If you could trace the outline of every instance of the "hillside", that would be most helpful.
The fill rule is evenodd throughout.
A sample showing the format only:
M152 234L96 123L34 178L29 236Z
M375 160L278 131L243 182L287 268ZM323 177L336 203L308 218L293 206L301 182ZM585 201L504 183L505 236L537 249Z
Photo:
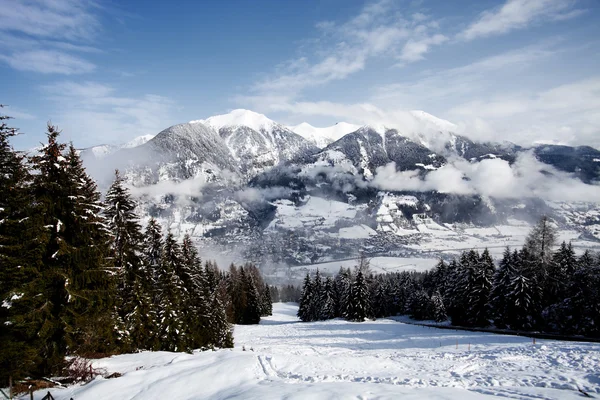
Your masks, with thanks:
M97 360L93 366L105 369L107 373L120 372L122 377L108 380L100 377L85 385L51 391L56 400L110 398L115 400L141 398L195 399L200 398L223 399L301 399L358 398L381 399L403 398L410 399L434 398L453 399L474 399L503 397L522 398L581 399L578 387L592 395L600 394L600 390L595 373L600 367L600 344L538 340L534 345L530 338L490 334L442 330L409 325L387 319L357 323L338 320L300 324L295 316L297 308L294 304L275 303L273 316L264 318L259 325L235 327L235 349L192 353L144 352ZM39 391L34 398L38 400L46 393Z

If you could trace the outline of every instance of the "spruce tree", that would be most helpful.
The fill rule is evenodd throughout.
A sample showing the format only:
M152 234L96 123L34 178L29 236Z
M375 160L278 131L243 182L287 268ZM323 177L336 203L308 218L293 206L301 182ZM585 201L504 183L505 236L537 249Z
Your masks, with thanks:
M334 292L333 288L334 284L332 279L328 276L325 281L319 303L320 303L320 311L319 320L326 320L331 319L335 317L335 307Z
M515 267L510 278L510 284L505 295L507 304L507 323L510 329L519 330L529 330L533 329L538 325L541 312L541 305L542 289L537 280L539 277L537 266L539 259L528 251L527 247L524 247L515 258Z
M150 309L152 305L152 300L150 290L152 284L149 280L142 261L142 243L143 237L140 225L135 210L136 205L124 184L124 180L117 169L115 173L115 179L107 192L105 199L106 207L104 211L112 237L111 246L111 260L117 278L118 314L125 330L125 336L119 339L125 344L125 348L131 350L144 349L146 345L146 339L152 326Z
M247 301L246 306L243 310L242 309L240 323L243 324L259 324L261 313L261 297L255 284L252 274L245 271L244 267L240 267L240 278L242 286L242 290L245 292Z
M321 320L321 309L322 305L321 300L323 296L323 284L319 270L317 268L314 279L312 281L312 293L311 302L309 305L310 320L312 321Z
M171 231L169 231L166 236L164 242L160 267L158 274L158 294L156 303L159 307L158 314L159 328L159 335L161 342L161 346L162 350L175 351L189 350L190 340L188 328L185 324L184 306L184 298L187 294L183 283L177 272L181 267L182 261L181 250Z
M350 286L348 302L346 314L346 319L352 321L359 322L363 322L370 314L369 288L361 270L358 271L354 280Z
M67 309L77 329L68 337L70 349L81 354L90 353L105 353L115 351L117 334L113 329L116 325L115 312L116 283L109 259L110 232L106 220L102 214L104 207L100 200L101 195L94 180L87 174L78 153L71 143L66 154L67 165L66 172L69 184L68 207L69 214L64 216L65 230L65 237L71 245L71 256L69 285L70 305Z
M571 243L567 244L563 241L559 249L553 254L552 261L548 264L547 273L543 290L544 306L549 306L553 304L561 303L567 295L568 283L575 272L577 265L577 260L573 249Z
M489 299L489 311L494 321L495 326L499 328L506 328L508 322L509 312L506 296L511 285L511 280L514 275L514 260L509 248L507 247L504 252L498 268L495 273L493 279L493 284Z
M434 318L434 310L432 302L429 296L425 290L421 289L413 293L409 302L410 317L416 320L428 320Z
M262 298L261 307L262 312L261 316L271 316L273 311L273 309L272 288L267 284L265 284L262 294Z
M447 320L447 315L442 296L437 290L431 297L432 314L432 318L437 322L442 322Z
M163 246L164 244L161 225L152 217L148 223L144 232L142 246L142 260L146 273L144 278L148 286L148 293L153 305L147 318L148 325L145 329L147 335L144 341L136 347L143 348L153 350L161 350L160 324L157 304L160 304L160 292L159 277L161 273Z
M299 303L299 308L297 314L298 317L301 321L306 322L312 321L311 316L311 311L310 307L313 302L313 287L311 279L309 274L307 273L305 278L303 284L301 295Z
M190 347L195 348L206 346L210 339L205 331L210 323L211 315L211 295L198 252L192 241L191 237L186 234L183 239L181 251L182 260L179 275L182 281L185 291L183 302L185 317L185 324L190 333Z
M227 320L227 318L224 305L217 290L211 294L209 319L209 323L207 327L207 332L208 344L210 347L223 348L232 348L234 344L233 341L233 337L231 325Z
M84 354L115 351L114 314L112 304L115 288L107 259L109 237L105 222L101 215L100 195L93 180L86 174L78 155L72 145L66 153L66 146L58 141L59 132L53 126L48 126L48 142L31 161L37 172L34 176L32 186L36 206L46 232L37 239L41 248L40 257L42 266L32 285L37 293L34 300L39 306L32 305L30 309L35 311L25 318L36 331L40 357L44 360L39 366L42 373L58 372L62 367L66 352Z
M43 270L41 263L42 237L47 234L34 200L30 185L32 178L24 155L14 150L10 144L10 138L17 135L18 131L8 125L9 117L0 113L0 327L0 386L7 386L9 375L16 379L34 375L40 362L40 351L35 320L32 316L33 305L39 305L38 298L40 281L38 279Z
M568 312L566 316L570 324L569 330L578 334L593 337L600 337L600 264L597 257L593 257L588 250L578 260L578 266L573 276L571 284L569 288L569 296L565 302Z

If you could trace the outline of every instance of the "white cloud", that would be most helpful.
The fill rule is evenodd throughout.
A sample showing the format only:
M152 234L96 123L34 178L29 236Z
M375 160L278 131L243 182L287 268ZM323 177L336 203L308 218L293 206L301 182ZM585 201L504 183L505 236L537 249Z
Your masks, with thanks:
M378 168L370 185L383 190L406 191L429 191L433 190L444 193L465 194L477 194L485 197L518 199L523 198L540 198L553 201L583 201L596 202L600 196L600 185L592 185L586 184L568 174L540 162L530 153L522 153L513 165L501 159L488 159L475 163L470 163L461 159L453 160L448 164L437 170L428 173L424 178L420 176L418 171L397 171L394 162Z
M83 1L75 0L0 0L0 31L9 31L22 33L36 37L45 37L54 39L83 40L91 39L99 30L100 23L92 11L98 7L93 1L87 0Z
M101 51L90 44L100 31L100 24L95 12L100 8L94 1L63 0L0 0L0 61L5 62L14 69L49 74L62 74L66 75L88 73L95 70L95 64L73 53L100 53Z
M492 127L485 135L478 135L487 139L498 137L528 145L541 140L576 145L587 144L600 148L600 86L600 77L593 77L535 92L520 92L495 96L491 98L474 100L459 104L448 110L448 114L456 121L460 121L465 131L477 132L477 124Z
M440 44L446 40L446 36L429 32L437 25L433 22L422 24L428 17L419 13L406 17L398 11L398 4L388 0L381 0L366 4L359 14L343 23L325 21L316 25L323 36L311 43L319 45L310 47L307 55L280 64L273 75L256 83L253 87L254 96L282 96L295 97L305 89L326 84L333 81L345 79L354 74L365 69L370 59L381 58L387 59L392 66L397 58L406 63L421 60L431 46Z
M60 51L34 50L35 51L15 52L9 55L0 55L0 59L10 65L12 68L23 71L30 71L48 74L55 73L68 75L86 73L92 72L96 68L95 65L83 59Z
M437 34L432 36L417 40L410 40L405 44L399 57L402 61L409 62L413 62L418 61L424 59L424 55L429 51L432 45L438 45L443 43L449 39L441 34Z
M42 87L43 91L52 104L56 105L53 116L53 122L59 125L65 135L74 138L77 146L81 147L103 143L113 144L124 142L135 137L150 134L155 134L162 128L176 122L171 115L174 105L170 99L158 95L148 94L135 97L119 96L115 87L93 82L81 83L66 81Z
M489 10L482 13L478 19L471 24L462 32L458 36L459 39L466 40L472 40L478 38L507 33L511 31L528 27L529 25L543 21L562 20L575 17L581 14L584 10L573 9L574 4L574 0L508 0L501 6L493 10Z

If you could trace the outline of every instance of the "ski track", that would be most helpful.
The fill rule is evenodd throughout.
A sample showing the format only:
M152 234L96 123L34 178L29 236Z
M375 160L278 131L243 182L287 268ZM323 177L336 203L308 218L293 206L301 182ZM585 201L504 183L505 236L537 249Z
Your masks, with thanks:
M235 327L236 348L229 350L175 354L167 352L144 352L97 360L94 366L123 373L123 377L109 380L98 378L86 385L51 391L56 399L190 399L206 398L225 399L347 399L438 398L466 400L493 396L510 399L558 399L583 398L578 388L600 399L600 344L536 340L535 346L530 338L483 333L443 330L405 324L385 319L358 323L336 320L308 323L297 322L295 304L274 304L274 316L263 319L260 325ZM35 399L41 399L46 391L35 393Z

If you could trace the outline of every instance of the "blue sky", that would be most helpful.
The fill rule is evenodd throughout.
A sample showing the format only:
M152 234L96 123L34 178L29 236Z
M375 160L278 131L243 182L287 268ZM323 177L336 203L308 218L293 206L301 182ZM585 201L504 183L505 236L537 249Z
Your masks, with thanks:
M252 109L282 123L295 124L306 121L318 127L338 122L402 125L407 110L420 109L458 124L460 132L484 140L510 140L523 144L541 141L600 146L600 3L596 0L454 0L387 0L365 1L336 0L172 1L0 0L0 102L11 106L5 110L24 134L14 140L18 148L32 147L43 140L47 120L61 127L64 137L80 147L103 143L121 143L140 135L157 133L172 124L200 119L237 108Z

